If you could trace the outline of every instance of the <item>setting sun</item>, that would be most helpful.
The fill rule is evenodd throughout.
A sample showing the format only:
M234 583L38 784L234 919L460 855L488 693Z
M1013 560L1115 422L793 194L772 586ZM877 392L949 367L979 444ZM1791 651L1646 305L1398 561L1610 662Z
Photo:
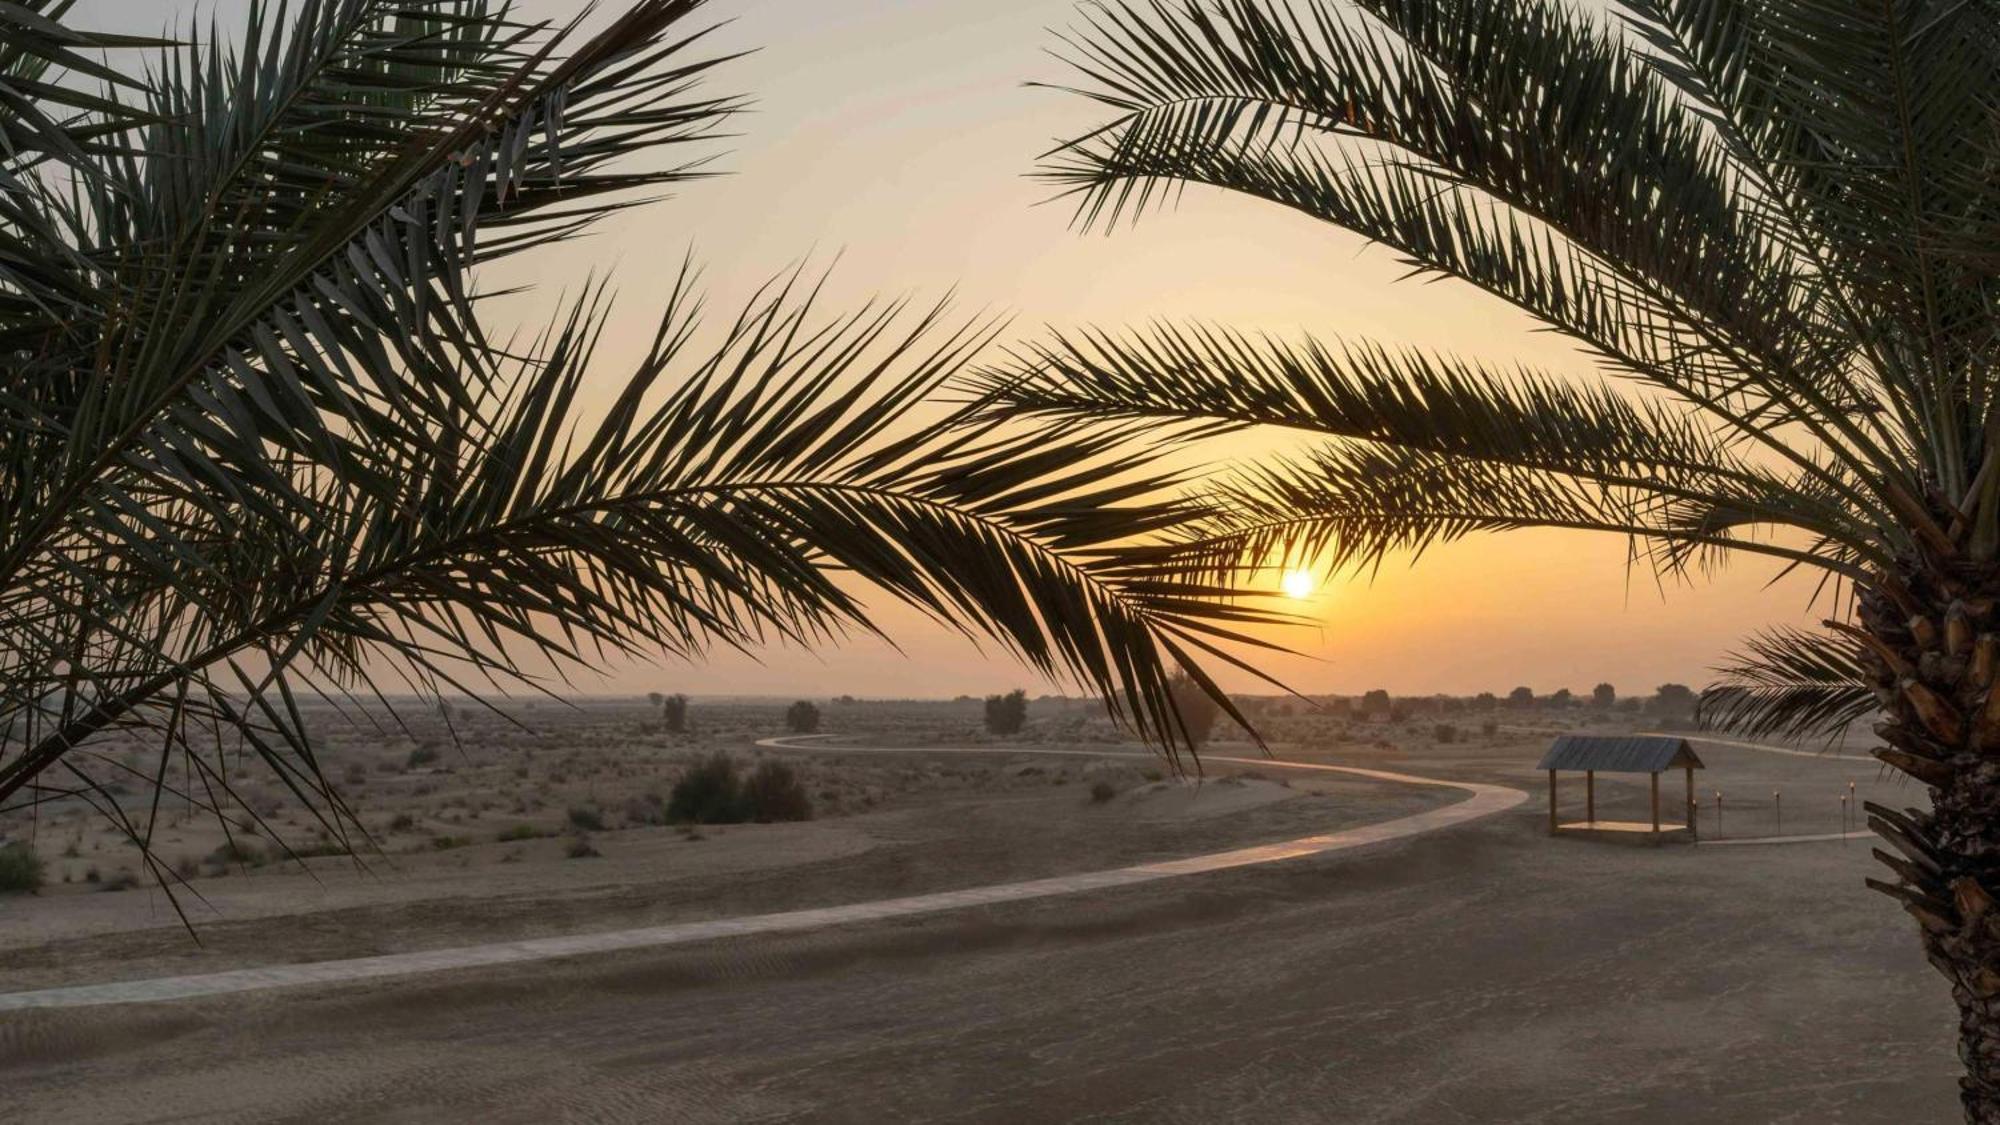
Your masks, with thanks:
M1299 569L1290 569L1283 574L1280 585L1284 594L1293 599L1304 599L1310 597L1316 587L1315 577L1310 571Z

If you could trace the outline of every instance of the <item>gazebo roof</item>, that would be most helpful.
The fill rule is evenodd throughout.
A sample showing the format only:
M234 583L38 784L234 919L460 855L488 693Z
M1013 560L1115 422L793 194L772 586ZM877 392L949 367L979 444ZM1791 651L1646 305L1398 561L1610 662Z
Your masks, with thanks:
M1668 769L1685 767L1705 768L1685 739L1661 736L1624 736L1565 735L1556 737L1537 769L1609 772L1658 773Z

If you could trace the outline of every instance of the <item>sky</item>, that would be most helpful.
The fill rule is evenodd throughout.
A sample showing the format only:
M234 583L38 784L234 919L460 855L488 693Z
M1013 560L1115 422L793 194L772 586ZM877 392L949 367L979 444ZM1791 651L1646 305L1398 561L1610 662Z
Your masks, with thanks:
M537 257L531 279L550 299L608 272L618 295L601 388L608 397L649 333L685 253L702 262L711 308L736 307L763 281L800 263L833 268L825 307L832 312L875 296L954 297L957 309L1008 313L1016 339L1058 328L1204 320L1288 336L1375 338L1592 377L1589 363L1506 304L1453 282L1406 281L1392 253L1268 204L1203 192L1110 234L1076 232L1067 208L1027 174L1052 143L1100 124L1099 112L1079 97L1027 84L1065 80L1055 30L1076 24L1073 0L712 0L715 51L754 50L715 73L713 87L754 100L716 166L727 178L685 184L674 198L616 219L592 236ZM1658 587L1649 571L1626 569L1627 544L1615 537L1540 531L1475 537L1323 586L1298 606L1318 623L1275 637L1297 654L1260 660L1265 669L1302 693L1468 693L1527 685L1539 693L1609 681L1623 694L1643 694L1664 681L1699 684L1739 638L1765 624L1803 620L1811 589L1795 579L1770 586L1776 567L1747 556L1701 585ZM699 666L627 661L575 679L579 691L897 697L1060 689L910 611L877 602L896 647L865 639L832 650L718 654ZM157 31L161 13L194 7L129 0L83 0L82 17L101 26ZM565 18L583 7L577 0L523 0L523 13ZM240 20L241 0L201 7L227 28ZM1247 676L1224 676L1225 686L1248 687Z

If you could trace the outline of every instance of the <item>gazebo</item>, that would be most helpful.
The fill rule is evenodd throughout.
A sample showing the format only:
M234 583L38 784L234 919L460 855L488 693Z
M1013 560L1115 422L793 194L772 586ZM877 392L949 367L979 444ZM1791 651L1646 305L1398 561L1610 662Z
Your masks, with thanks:
M1685 739L1660 736L1563 735L1556 738L1538 766L1549 773L1549 830L1552 835L1564 832L1591 833L1649 833L1656 842L1665 833L1684 834L1690 839L1695 837L1693 771L1704 766ZM1596 818L1595 773L1649 773L1651 784L1651 822L1603 821ZM1585 820L1563 823L1558 816L1558 771L1581 771L1585 774L1586 794ZM1662 822L1660 807L1660 773L1677 767L1685 771L1686 791L1682 823Z

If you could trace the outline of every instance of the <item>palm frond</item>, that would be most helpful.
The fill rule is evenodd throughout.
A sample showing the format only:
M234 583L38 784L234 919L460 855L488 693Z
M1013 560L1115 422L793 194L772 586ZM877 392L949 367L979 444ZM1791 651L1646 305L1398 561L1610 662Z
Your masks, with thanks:
M1279 615L1194 582L1161 580L1158 538L1191 517L1172 474L1130 472L1097 428L1012 436L927 400L991 340L997 326L889 302L823 318L802 275L776 282L718 332L703 326L692 268L683 271L651 346L601 417L584 407L610 300L593 284L527 343L489 341L474 271L483 263L564 239L656 188L704 174L687 152L737 108L696 85L719 60L696 53L698 0L639 0L588 39L520 24L481 0L306 0L255 7L233 53L210 43L165 51L128 120L103 109L87 172L0 181L0 228L38 281L0 280L0 338L12 363L0 405L0 810L57 799L90 802L148 850L155 810L127 808L110 782L127 764L95 752L107 735L147 739L160 755L145 790L239 816L229 756L259 758L336 840L366 839L320 760L298 699L314 695L356 714L388 708L392 695L547 690L552 678L620 656L825 641L875 629L864 591L875 589L1090 691L1170 754L1192 747L1167 680L1177 666L1220 695L1200 663Z
M1766 631L1747 640L1742 651L1716 670L1720 679L1702 692L1697 716L1704 725L1749 737L1836 738L1849 727L1877 710L1879 703L1852 641L1842 637L1788 628Z
M1625 536L1632 542L1634 557L1666 575L1685 575L1693 562L1714 563L1729 552L1761 555L1851 578L1866 574L1865 559L1842 545L1822 540L1798 547L1777 533L1797 527L1786 508L1791 495L1742 492L1734 504L1710 498L1676 497L1665 487L1648 483L1610 483L1583 475L1389 446L1326 444L1301 455L1272 457L1213 479L1199 497L1207 518L1188 524L1179 546L1182 561L1203 560L1194 572L1219 578L1247 564L1321 565L1330 570L1377 567L1392 552L1420 556L1427 548L1471 534L1533 527L1591 531Z

